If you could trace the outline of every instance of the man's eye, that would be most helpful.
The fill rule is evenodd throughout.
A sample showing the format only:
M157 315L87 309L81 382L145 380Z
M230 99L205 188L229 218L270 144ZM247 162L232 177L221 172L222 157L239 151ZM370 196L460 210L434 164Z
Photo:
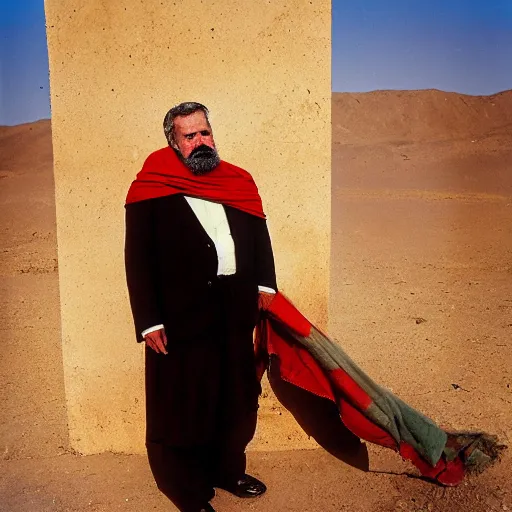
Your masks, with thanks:
M195 134L188 134L184 136L186 137L185 138L189 140L192 140L194 135Z
M201 135L204 136L209 136L210 134L211 133L207 130L203 130L202 132L201 130Z

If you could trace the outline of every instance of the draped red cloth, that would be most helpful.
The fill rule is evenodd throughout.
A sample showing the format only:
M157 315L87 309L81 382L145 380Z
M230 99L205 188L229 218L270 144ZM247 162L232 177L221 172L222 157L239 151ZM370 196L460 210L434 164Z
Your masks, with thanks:
M173 149L168 146L150 154L136 178L131 185L126 198L126 204L176 194L183 194L216 202L233 207L258 217L265 218L261 199L256 185L251 175L243 169L224 161L219 164L213 171L201 176L195 176L178 157Z
M496 437L482 432L447 432L384 388L375 384L335 343L313 326L285 296L278 292L261 316L255 341L255 350L260 380L272 357L277 358L279 375L281 379L301 389L334 402L338 408L340 419L349 430L362 439L397 451L402 457L411 461L425 477L447 486L459 485L468 471L478 472L498 460L504 447Z

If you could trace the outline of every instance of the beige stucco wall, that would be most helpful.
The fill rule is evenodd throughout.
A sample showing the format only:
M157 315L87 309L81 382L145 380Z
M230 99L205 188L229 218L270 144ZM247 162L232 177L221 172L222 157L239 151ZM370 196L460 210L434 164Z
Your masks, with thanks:
M213 128L221 157L251 171L258 184L270 222L280 287L316 322L325 325L327 319L330 230L330 3L326 0L276 2L268 0L240 0L174 2L117 0L45 0L49 48L63 346L67 406L72 446L83 454L109 450L130 452L143 450L143 352L134 339L125 282L123 260L124 216L123 203L128 186L149 152L166 145L160 122L170 106L185 100L201 101L210 108Z

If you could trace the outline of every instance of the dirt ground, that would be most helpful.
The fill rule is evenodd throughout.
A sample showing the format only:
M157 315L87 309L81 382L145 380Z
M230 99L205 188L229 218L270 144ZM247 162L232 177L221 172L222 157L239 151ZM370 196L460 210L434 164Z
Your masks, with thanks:
M354 359L378 381L447 428L487 430L509 443L512 417L512 353L509 340L512 330L512 93L480 98L425 91L333 95L332 280L330 303L330 331ZM0 450L0 510L8 512L120 511L175 510L155 488L145 457L137 455L104 454L84 457L69 451L60 347L59 302L50 122L43 121L17 127L0 127L0 328L2 332L0 355ZM265 480L270 489L264 497L243 502L221 491L213 501L216 510L389 512L462 511L486 512L512 510L511 454L509 449L501 462L479 476L471 476L458 488L441 488L418 479L414 469L390 451L370 446L370 473L365 473L345 464L322 449L254 451L249 455L249 471Z

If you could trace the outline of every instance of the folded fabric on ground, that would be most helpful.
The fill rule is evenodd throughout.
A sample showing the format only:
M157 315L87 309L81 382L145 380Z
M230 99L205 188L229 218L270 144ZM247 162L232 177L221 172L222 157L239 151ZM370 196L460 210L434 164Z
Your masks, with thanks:
M272 358L278 358L280 378L318 396L329 399L337 405L341 419L347 428L363 440L396 450L402 457L411 461L423 476L444 485L454 486L460 483L468 471L480 472L498 458L505 446L500 444L495 436L477 432L451 432L445 431L424 415L408 405L389 391L373 382L350 358L342 349L308 321L283 294L278 293L262 316L257 329L256 352L260 365L260 377Z

